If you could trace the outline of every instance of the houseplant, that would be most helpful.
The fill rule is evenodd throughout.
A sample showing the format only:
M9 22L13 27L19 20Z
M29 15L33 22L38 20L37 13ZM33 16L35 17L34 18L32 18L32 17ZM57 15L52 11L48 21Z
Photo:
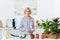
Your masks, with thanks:
M42 22L40 26L42 26L40 27L44 29L44 32L50 32L50 29L52 25L53 27L54 23L53 21L49 21L48 18L46 21L42 20L41 19Z
M46 37L53 38L57 38L57 33L60 33L60 29L59 28L58 30L59 24L60 26L59 21L60 23L59 18L55 18L55 19L49 21L48 19L44 21L45 20L41 20L42 22L40 26L42 26L40 27L44 29L44 31L43 35Z

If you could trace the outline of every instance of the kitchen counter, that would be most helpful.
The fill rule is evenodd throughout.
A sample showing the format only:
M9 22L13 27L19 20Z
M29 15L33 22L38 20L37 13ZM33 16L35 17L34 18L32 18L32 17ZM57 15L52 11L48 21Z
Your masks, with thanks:
M26 38L22 39L18 37L13 37L13 36L11 36L8 39L4 38L2 36L0 37L1 40L26 40L26 39L30 40L30 35L27 35ZM38 40L40 40L41 39L41 35L44 31L42 28L35 28L35 32L33 34L39 34L40 36ZM19 34L19 30L18 29L10 29L11 32L11 34L14 34L14 35L21 35ZM44 40L50 39L49 38L45 38ZM33 40L36 40L36 38L34 38ZM0 30L0 32L2 32L2 30ZM0 35L2 34L0 33ZM51 39L50 40L51 40Z

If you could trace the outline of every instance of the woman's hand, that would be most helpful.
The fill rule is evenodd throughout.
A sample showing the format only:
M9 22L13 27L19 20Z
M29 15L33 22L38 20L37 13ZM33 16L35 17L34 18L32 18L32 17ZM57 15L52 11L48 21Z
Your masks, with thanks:
M27 28L27 29L24 30L27 32L31 31ZM36 30L32 29L30 30L33 32Z
M32 29L32 33L33 32L36 30Z
M27 28L24 30L27 32L31 31Z

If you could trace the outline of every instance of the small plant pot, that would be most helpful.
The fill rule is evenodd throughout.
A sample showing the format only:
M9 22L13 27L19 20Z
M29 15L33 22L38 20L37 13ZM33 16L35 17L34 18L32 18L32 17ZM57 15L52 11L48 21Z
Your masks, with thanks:
M36 38L39 39L39 34L36 34Z
M41 35L41 38L44 39L44 37L45 36Z
M30 39L34 39L34 35L32 34L30 34Z

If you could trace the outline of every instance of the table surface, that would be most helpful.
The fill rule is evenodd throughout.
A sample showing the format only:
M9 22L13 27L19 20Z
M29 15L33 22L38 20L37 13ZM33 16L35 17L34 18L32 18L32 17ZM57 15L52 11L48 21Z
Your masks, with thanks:
M1 33L0 34L1 35L0 38L2 40L21 40L19 39L23 40L27 40L25 39L30 40L30 35L27 35L26 38L22 39L18 37L13 37L11 36L7 39L3 38ZM41 34L45 31L41 28L35 28L35 32L32 34L39 34L40 36L38 40L40 40L41 39L42 40L41 38ZM11 30L11 34L17 35L21 35L19 33L19 30L17 29L13 30ZM46 40L50 39L51 40L50 38L45 38L44 40ZM32 39L35 40L36 40L36 38ZM2 32L2 30L0 30L0 32ZM60 40L59 38L58 40Z

